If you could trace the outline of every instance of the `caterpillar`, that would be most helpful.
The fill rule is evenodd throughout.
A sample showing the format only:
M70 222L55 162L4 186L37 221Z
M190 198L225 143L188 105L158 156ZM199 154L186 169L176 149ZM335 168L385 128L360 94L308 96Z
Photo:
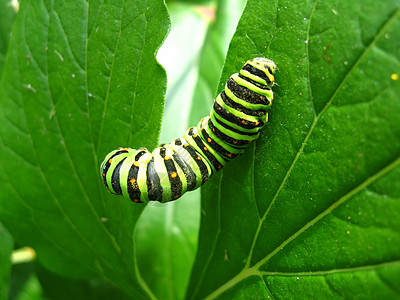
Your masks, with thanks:
M227 82L224 89L215 99L210 115L202 118L196 127L190 127L182 138L178 138L167 144L162 144L151 153L145 148L136 149L126 148L119 148L107 154L100 167L101 176L104 184L110 193L124 196L138 203L146 203L150 201L168 202L177 199L187 191L195 190L206 182L214 173L219 171L229 161L242 154L247 146L259 137L260 131L268 120L268 111L272 104L273 98L272 86L274 85L274 74L277 68L274 62L265 58L258 57L246 62L239 72L232 75Z

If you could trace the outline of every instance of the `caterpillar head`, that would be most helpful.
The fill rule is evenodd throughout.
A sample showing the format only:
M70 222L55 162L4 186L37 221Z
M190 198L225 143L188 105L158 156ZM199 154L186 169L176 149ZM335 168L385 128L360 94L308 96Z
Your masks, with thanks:
M261 84L271 87L274 85L274 74L277 68L276 64L272 60L262 57L258 57L251 60L248 60L239 73L244 76L253 80Z

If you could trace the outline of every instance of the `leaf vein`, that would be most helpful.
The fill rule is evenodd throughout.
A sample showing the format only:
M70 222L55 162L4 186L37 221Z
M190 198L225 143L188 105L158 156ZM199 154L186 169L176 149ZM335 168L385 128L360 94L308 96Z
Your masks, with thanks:
M345 268L315 271L301 272L286 272L264 271L260 271L259 273L264 276L289 276L287 277L294 276L323 276L337 274L356 272L365 271L375 271L382 268L395 267L400 267L400 260L395 260L397 261L385 262L377 264Z

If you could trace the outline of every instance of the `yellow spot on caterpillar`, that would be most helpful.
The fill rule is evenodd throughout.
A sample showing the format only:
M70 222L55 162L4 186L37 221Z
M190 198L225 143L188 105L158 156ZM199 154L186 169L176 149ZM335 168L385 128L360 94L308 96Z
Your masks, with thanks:
M170 176L172 177L170 178L176 178L177 177L177 173L176 172L172 172Z
M139 162L137 161L135 161L134 164L135 167L139 167Z
M202 148L206 151L208 150L207 147Z
M213 142L212 141L211 138L208 138L207 141L209 143Z
M197 156L197 160L201 160L201 157L199 156Z
M246 121L244 120L241 121L242 124L246 124Z
M177 195L173 198L175 199L179 198L179 195Z
M111 164L113 160L111 159L110 158L108 162Z
M131 185L132 184L136 183L136 179L134 178L133 177L130 181Z
M222 167L222 165L219 165L218 168L221 169Z
M170 160L171 158L169 156L165 156L164 160Z
M102 174L104 178L106 175L105 173Z
M140 201L139 199L134 199L133 201L137 203L141 202Z
M391 73L391 78L393 81L397 81L399 79L399 75L397 73L393 73L392 75Z
M197 138L197 134L193 134L193 138Z
M212 131L215 132L215 128L212 128Z
M255 124L256 127L259 123L259 121L256 121Z
M228 157L232 157L232 154L230 153L228 153Z

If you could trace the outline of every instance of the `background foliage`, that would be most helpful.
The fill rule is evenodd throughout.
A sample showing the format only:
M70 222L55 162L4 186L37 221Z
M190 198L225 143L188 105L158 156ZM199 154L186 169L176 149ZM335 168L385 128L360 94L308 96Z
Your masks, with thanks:
M168 89L163 117L166 73L154 58L170 27L169 15L163 1L21 1L18 13L4 0L0 0L0 220L6 228L0 227L0 297L15 299L97 299L111 295L120 299L181 299L340 298L400 298L400 182L400 83L395 74L400 74L400 2L395 0L375 1L247 1L225 58L227 46L243 7L243 1L223 0L214 2L168 3L174 30L157 57L168 71ZM100 181L98 167L105 153L119 146L152 148L157 145L162 120L161 142L167 142L208 113L213 98L230 75L238 70L246 60L257 56L267 56L278 64L276 95L270 121L257 142L202 188L201 207L196 193L162 207L135 205L124 199L107 194ZM12 237L17 247L32 246L38 255L36 263L14 264L10 279ZM224 64L219 86L217 82Z

